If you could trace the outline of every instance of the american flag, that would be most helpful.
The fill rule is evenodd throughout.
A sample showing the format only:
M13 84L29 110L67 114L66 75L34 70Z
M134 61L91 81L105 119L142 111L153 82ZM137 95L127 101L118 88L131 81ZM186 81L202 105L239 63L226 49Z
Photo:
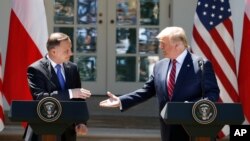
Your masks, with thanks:
M4 115L3 102L2 97L3 99L2 90L2 66L1 55L1 51L0 53L0 132L3 130L4 126Z
M211 61L213 65L217 79L220 90L220 102L230 103L239 102L238 88L236 67L235 52L233 33L232 16L230 7L229 0L198 0L196 12L194 17L193 36L192 40L191 45L193 52L202 55ZM222 130L224 132L220 132L219 136L222 137L229 134L229 127L225 126Z

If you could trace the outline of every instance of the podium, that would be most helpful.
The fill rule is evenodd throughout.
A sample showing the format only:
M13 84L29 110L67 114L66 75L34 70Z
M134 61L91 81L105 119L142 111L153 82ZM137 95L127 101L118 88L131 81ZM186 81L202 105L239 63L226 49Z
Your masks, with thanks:
M215 141L216 137L218 133L223 127L225 125L239 125L243 123L244 119L244 117L242 109L241 104L237 103L214 103L215 106L217 110L217 115L211 123L205 123L205 124L197 122L194 117L193 112L193 107L195 103L169 102L171 103L167 103L161 112L161 115L164 120L166 124L175 124L182 125L183 127L189 135L190 137L190 141Z
M47 102L45 99L42 104L41 102L43 99L40 101L12 101L11 110L10 108L9 118L11 121L18 122L28 122L28 123L36 134L41 135L42 135L42 140L45 141L53 141L57 139L57 135L61 135L65 130L68 127L75 123L86 123L86 122L89 118L88 110L87 105L85 101L60 101L56 100L60 106L58 107L62 109L56 109L57 105L53 107L53 101L56 99L52 98L52 102L48 97ZM44 110L45 106L49 111ZM60 114L58 115L52 115L56 113ZM46 115L44 120L43 116Z

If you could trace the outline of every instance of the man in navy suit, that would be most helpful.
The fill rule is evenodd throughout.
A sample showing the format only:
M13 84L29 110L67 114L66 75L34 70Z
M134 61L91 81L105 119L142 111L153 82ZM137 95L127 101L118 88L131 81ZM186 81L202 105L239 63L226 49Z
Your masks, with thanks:
M100 107L120 107L121 111L127 110L131 107L143 102L156 95L158 100L159 111L161 111L167 102L193 102L198 100L204 97L205 98L215 102L219 97L219 90L216 78L213 69L212 64L207 60L193 54L188 51L188 46L187 39L185 33L183 29L179 27L167 27L158 34L157 37L160 43L159 47L162 51L165 58L156 63L153 73L143 87L133 92L118 97L113 94L109 92L106 94L110 97L105 100L100 102ZM181 125L167 125L160 116L161 134L162 141L189 141L189 136ZM203 81L201 78L201 73L200 61L204 62L203 63L204 77ZM204 96L202 96L202 91L201 80L204 84ZM174 73L171 73L172 68ZM172 84L170 82L172 78Z
M73 63L69 61L72 54L71 48L72 48L70 37L65 34L61 33L52 33L48 39L47 43L47 47L48 53L45 57L35 62L29 66L27 74L28 78L29 86L34 100L39 100L45 97L51 96L57 99L66 101L71 100L84 100L91 96L91 91L81 88L81 82L79 72L77 66ZM66 131L59 137L61 141L76 141L76 133L81 134L86 134L87 128L84 123L80 123L76 125L75 124L66 129ZM26 141L36 141L41 140L41 137L36 135L28 125L24 137ZM59 78L57 74L59 70L61 78ZM61 83L59 79L62 79Z

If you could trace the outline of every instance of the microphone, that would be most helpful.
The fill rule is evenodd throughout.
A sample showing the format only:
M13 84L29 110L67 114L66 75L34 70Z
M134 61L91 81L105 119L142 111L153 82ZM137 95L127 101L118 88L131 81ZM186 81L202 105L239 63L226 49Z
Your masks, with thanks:
M202 95L202 99L204 99L205 91L204 78L204 62L202 58L198 61L198 64L201 71L201 83Z
M204 60L203 62L202 57L198 62L199 66L201 70L202 72L204 68Z

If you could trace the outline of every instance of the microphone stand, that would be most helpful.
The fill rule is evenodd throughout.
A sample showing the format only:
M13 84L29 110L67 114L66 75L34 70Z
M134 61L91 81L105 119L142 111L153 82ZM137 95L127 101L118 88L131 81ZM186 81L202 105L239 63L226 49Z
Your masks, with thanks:
M202 95L202 99L204 99L205 91L204 78L204 62L202 59L198 61L199 66L201 70L201 83Z

